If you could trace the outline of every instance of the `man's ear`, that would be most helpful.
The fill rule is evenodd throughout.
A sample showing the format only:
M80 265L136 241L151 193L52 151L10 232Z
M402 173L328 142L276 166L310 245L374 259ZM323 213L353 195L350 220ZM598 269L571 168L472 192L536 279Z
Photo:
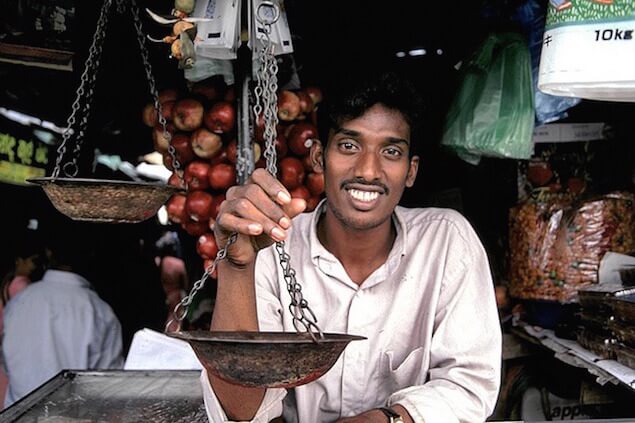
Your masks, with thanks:
M407 173L406 178L405 186L409 188L413 186L417 175L419 163L419 157L415 155L410 160L409 168Z
M312 166L315 173L324 173L324 151L323 146L320 140L314 139L310 151L310 157Z

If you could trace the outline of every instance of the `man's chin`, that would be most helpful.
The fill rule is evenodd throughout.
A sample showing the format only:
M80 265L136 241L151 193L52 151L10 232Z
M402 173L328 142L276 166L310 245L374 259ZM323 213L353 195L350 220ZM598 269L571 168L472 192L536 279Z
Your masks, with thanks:
M368 230L376 228L386 221L386 219L381 219L373 218L370 216L360 216L362 217L346 215L343 214L338 216L336 213L336 217L342 222L344 226L351 229L360 231L364 230ZM357 214L362 214L367 212L360 212Z

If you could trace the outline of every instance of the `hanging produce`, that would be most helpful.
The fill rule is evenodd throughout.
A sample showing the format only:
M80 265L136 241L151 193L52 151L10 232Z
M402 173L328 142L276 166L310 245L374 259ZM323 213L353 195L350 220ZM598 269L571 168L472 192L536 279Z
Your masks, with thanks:
M170 44L170 56L178 61L180 70L190 68L194 65L196 58L194 43L197 37L197 20L189 17L194 10L195 0L175 0L171 17L163 17L146 8L146 10L152 19L156 22L166 27L171 27L171 33L158 40L148 35L148 39L154 42Z
M216 254L209 254L216 248L212 232L212 228L227 189L237 184L237 106L234 88L216 77L194 84L186 93L170 88L163 89L158 96L161 105L162 115L166 119L167 137L159 123L158 113L151 103L143 108L141 117L144 124L152 129L152 139L155 150L162 154L165 166L173 172L168 184L185 189L182 193L175 194L166 204L169 219L190 235L197 238L197 252L207 268ZM322 90L314 85L297 90L280 90L278 118L283 115L289 120L280 120L275 145L279 162L278 177L289 190L292 197L302 198L307 201L307 212L313 210L319 202L324 191L324 174L312 172L309 155L310 145L318 138L316 108L322 100ZM253 150L254 167L265 167L266 163L262 155L264 140L264 121L262 117L255 122ZM174 169L174 161L169 151L171 147L174 151L181 169Z

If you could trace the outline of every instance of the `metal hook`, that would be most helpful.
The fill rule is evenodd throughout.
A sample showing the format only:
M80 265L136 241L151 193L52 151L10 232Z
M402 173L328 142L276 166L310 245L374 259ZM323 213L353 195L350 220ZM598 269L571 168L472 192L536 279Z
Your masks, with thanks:
M280 16L280 9L278 5L272 1L264 0L258 6L256 10L256 17L258 21L264 25L272 25L277 22Z
M122 14L126 11L127 5L126 0L115 0L116 4L116 9L117 13Z
M64 165L62 169L63 169L65 175L72 178L76 176L78 172L78 167L76 163L72 162L69 162Z

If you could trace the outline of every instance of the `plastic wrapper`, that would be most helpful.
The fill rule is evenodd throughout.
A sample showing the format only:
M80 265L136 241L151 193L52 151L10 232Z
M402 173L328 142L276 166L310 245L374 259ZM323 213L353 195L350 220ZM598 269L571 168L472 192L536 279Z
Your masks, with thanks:
M615 355L614 346L616 343L615 339L602 333L597 333L584 327L577 332L577 341L581 346L597 355L598 356L604 359L614 359Z
M604 254L608 251L627 253L635 250L635 195L625 192L617 192L583 201L573 201L561 198L541 201L529 200L510 210L510 293L514 298L547 300L563 302L578 302L578 290L597 283L599 264Z

